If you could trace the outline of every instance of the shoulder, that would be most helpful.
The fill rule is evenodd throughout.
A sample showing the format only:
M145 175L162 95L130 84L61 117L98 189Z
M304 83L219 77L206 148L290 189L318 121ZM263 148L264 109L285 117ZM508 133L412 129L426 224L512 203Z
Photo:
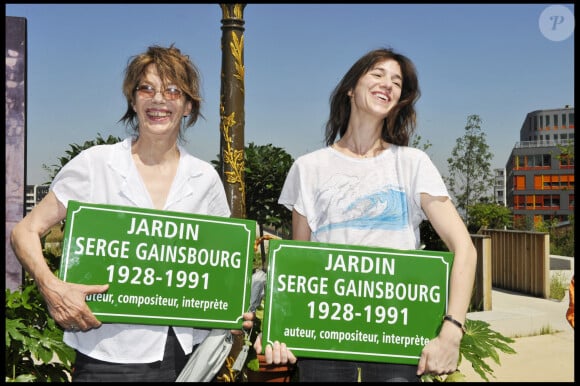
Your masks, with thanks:
M97 155L104 154L117 153L126 151L130 150L131 144L131 138L127 138L116 143L108 144L101 144L95 145L85 149L81 153L89 155Z
M320 160L330 158L332 155L333 150L329 147L326 147L304 154L296 158L295 163L300 165L305 164L309 164L313 162L319 162Z
M213 174L218 175L218 173L214 166L209 162L201 159L195 156L190 153L183 147L179 145L179 149L182 156L181 161L183 162L184 166L187 170L194 171L198 173L200 172L206 174Z
M393 146L393 150L399 154L406 157L416 157L425 158L423 157L429 158L429 157L426 152L420 149L412 147L406 146L390 145Z
M404 146L391 145L394 153L397 157L405 161L412 163L422 164L426 162L432 163L430 156L424 151L420 149L412 147Z

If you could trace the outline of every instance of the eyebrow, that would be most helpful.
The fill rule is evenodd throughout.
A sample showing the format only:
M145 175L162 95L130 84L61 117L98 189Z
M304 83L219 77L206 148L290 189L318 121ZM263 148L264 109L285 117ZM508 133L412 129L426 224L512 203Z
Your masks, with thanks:
M377 67L375 66L369 70L369 72L374 71L379 71L383 73L384 74L386 73L385 69L381 68L382 67ZM399 78L397 79L403 80L403 79L402 75L396 74L395 74L391 77Z

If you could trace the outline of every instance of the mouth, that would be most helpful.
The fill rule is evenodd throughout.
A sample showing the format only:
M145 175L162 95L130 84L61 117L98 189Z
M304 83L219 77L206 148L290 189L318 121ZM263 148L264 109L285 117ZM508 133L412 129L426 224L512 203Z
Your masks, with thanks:
M148 117L149 118L153 120L161 120L167 118L168 118L173 114L169 111L163 110L147 110L146 113Z
M388 102L390 101L390 97L386 94L382 92L373 92L372 95L376 97L378 99L382 101Z

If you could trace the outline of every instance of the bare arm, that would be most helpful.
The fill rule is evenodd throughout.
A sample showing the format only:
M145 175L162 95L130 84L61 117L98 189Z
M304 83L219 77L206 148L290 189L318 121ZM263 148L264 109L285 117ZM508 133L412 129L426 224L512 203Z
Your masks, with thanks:
M108 289L108 285L86 285L67 283L62 281L55 276L46 262L43 253L40 239L52 226L57 224L66 217L66 209L51 191L45 197L30 213L13 228L10 237L12 248L23 267L33 278L47 304L49 312L56 322L66 329L75 326L84 331L101 325L85 303L85 296L88 294L104 292Z
M422 207L438 235L454 255L454 259L451 274L449 300L447 311L456 320L464 324L472 293L474 283L476 267L476 251L467 228L450 199L445 197L435 197L422 193L421 198ZM448 322L444 322L438 337L432 340L423 350L418 366L418 375L425 373L443 374L453 372L457 367L457 361L459 357L459 347L463 332L456 326Z
M292 222L293 240L297 240L310 241L311 231L310 227L308 224L306 217L299 213L293 208L292 215Z

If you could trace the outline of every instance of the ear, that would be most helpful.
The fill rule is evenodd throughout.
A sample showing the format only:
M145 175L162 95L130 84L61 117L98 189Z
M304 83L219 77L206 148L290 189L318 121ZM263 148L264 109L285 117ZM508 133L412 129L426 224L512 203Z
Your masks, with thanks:
M192 110L192 102L190 101L186 102L186 103L184 111L183 116L186 117L190 115Z

